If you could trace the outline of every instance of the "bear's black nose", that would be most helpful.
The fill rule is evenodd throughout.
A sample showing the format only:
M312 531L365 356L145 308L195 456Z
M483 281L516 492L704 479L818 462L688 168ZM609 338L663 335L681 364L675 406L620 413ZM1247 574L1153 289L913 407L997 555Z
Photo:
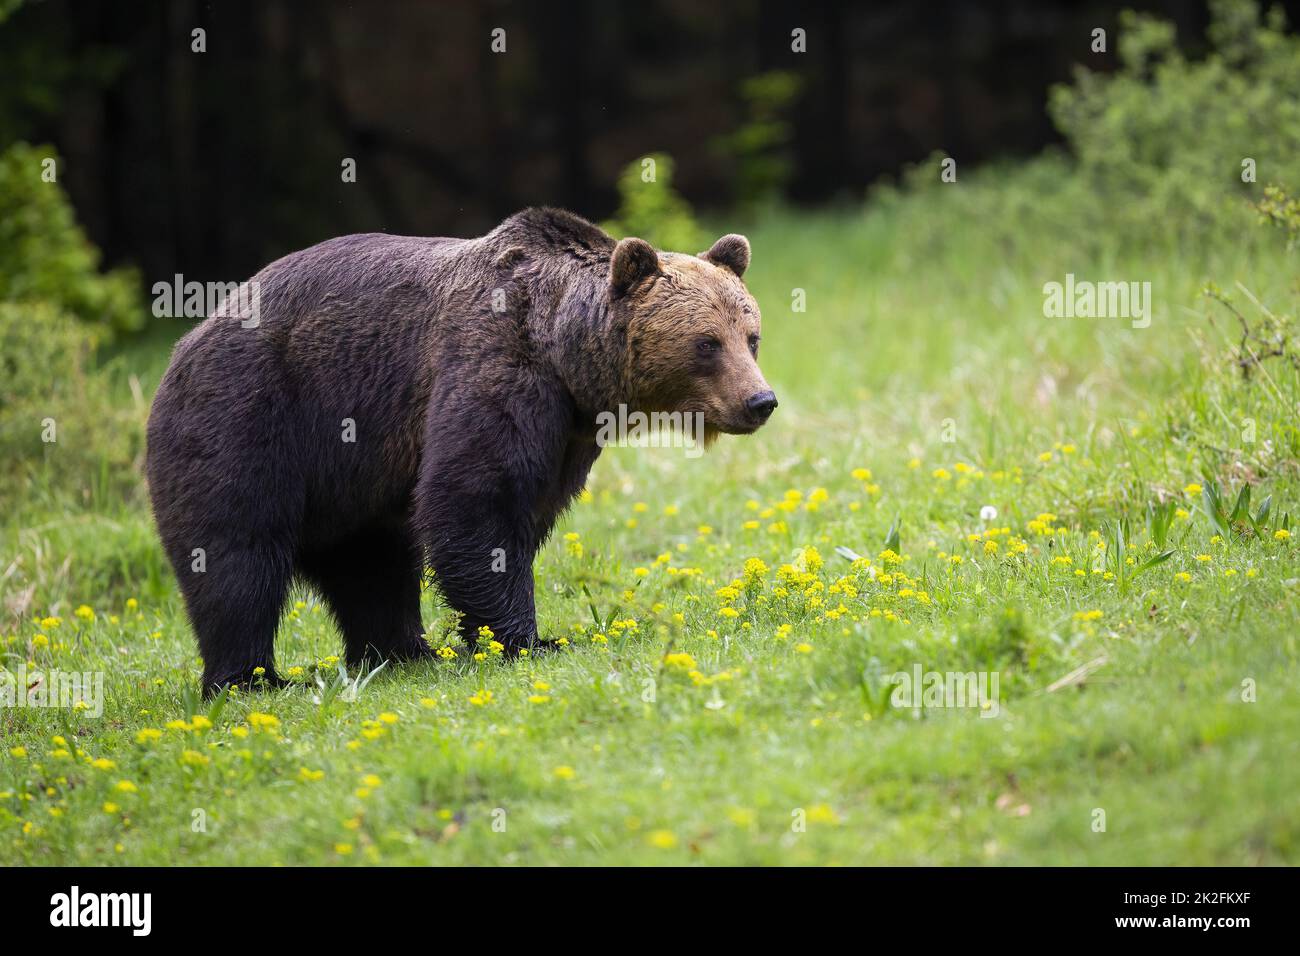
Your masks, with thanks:
M746 411L761 422L766 421L778 404L775 393L769 390L755 394L746 401Z

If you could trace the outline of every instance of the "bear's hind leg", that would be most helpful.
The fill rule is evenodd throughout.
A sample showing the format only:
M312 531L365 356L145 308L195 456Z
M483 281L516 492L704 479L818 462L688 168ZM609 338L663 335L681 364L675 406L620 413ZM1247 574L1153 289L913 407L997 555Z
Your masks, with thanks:
M209 696L228 686L281 685L274 668L274 639L291 577L290 562L274 547L259 548L215 549L206 556L206 568L196 572L190 564L178 565L178 575L204 663L203 692Z
M385 660L412 660L432 653L423 637L420 607L422 556L411 535L395 529L377 528L357 532L326 548L305 555L300 563L303 576L316 588L327 603L343 635L349 664L375 664Z

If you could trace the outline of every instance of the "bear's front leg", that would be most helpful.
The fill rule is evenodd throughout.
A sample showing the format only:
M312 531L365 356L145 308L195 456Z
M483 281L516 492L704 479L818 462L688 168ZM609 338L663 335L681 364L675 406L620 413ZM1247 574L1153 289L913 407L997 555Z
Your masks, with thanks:
M510 519L484 503L474 507L461 500L454 510L441 513L428 529L429 559L438 586L449 605L461 614L460 633L471 649L490 631L490 639L501 643L511 657L536 644L537 634L532 567L534 549L520 539L519 528L508 527Z
M534 599L533 560L557 513L585 478L567 456L574 415L572 404L562 387L535 369L519 368L513 357L506 367L484 359L474 367L438 377L430 399L421 470L415 494L414 519L437 583L450 606L462 615L460 630L467 643L474 647L483 627L513 655L536 644L538 638Z

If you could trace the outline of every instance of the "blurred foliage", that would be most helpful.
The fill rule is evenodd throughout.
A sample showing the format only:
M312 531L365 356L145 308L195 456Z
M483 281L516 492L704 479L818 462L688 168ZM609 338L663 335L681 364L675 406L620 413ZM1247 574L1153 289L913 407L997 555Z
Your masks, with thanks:
M905 169L898 182L875 185L868 214L893 209L908 196L924 194L933 214L913 217L893 253L916 262L949 251L955 239L949 224L955 220L983 222L986 241L1001 252L1009 269L1043 270L1045 254L1063 263L1132 257L1139 264L1170 256L1209 259L1221 254L1225 234L1253 249L1268 239L1252 226L1263 185L1243 180L1243 160L1252 159L1259 182L1300 183L1300 37L1286 34L1281 14L1275 10L1264 17L1253 0L1216 0L1208 33L1211 48L1201 60L1190 60L1177 50L1173 25L1145 15L1124 13L1118 46L1120 69L1105 74L1079 69L1073 84L1052 90L1049 111L1066 140L1065 148L1049 149L1030 161L993 163L972 171L958 163L957 183L940 182L941 152ZM1050 252L1041 243L1045 234L1053 237Z
M1264 198L1254 205L1260 216L1261 222L1273 224L1285 233L1288 250L1293 249L1300 238L1300 200L1289 195L1281 187L1269 186L1264 189Z
M793 128L785 114L797 98L802 88L802 79L798 74L787 71L771 71L746 79L741 87L745 120L735 131L713 138L711 148L727 162L732 170L733 198L743 204L771 203L782 195L794 170L794 161L790 149L793 139Z
M133 271L120 269L99 273L99 252L84 236L69 200L57 182L45 182L42 177L45 160L56 160L53 149L40 149L19 142L0 155L0 284L0 302L44 301L86 322L97 342L110 340L115 333L141 328L146 314L139 290L139 279Z
M128 64L128 53L103 43L72 54L66 47L66 31L44 31L28 29L15 14L23 4L23 0L0 0L0 62L4 67L4 83L0 85L0 149L22 139L42 138L37 129L66 110L74 92L108 88Z
M1240 331L1240 340L1232 351L1232 359L1247 380L1271 359L1280 358L1300 372L1300 352L1296 346L1296 320L1293 314L1276 307L1270 308L1246 287L1239 286L1250 306L1239 305L1234 296L1222 290L1216 282L1208 282L1202 295L1224 307L1236 321ZM1254 205L1261 225L1272 225L1282 232L1288 254L1293 249L1300 234L1300 201L1279 187L1271 186L1264 189L1264 198ZM1295 425L1294 416L1287 410L1283 413L1288 421L1287 432L1293 454L1300 459L1300 434ZM1300 283L1295 283L1295 291L1300 299Z
M36 506L32 498L38 488L41 494L101 507L133 497L140 485L136 466L143 444L142 403L137 407L114 399L111 375L96 366L94 341L85 324L50 302L0 303L0 447L0 510Z
M1120 69L1107 75L1078 69L1074 85L1055 88L1050 97L1050 114L1070 145L1082 183L1095 194L1109 226L1130 227L1139 234L1176 230L1192 241L1215 237L1229 205L1234 217L1245 210L1242 199L1255 187L1242 179L1244 160L1254 160L1261 181L1300 182L1300 38L1285 33L1284 14L1276 7L1263 17L1254 0L1211 0L1210 51L1203 59L1190 61L1178 49L1173 25L1148 15L1126 12L1121 16L1118 49Z
M708 243L703 231L697 223L691 205L672 188L674 162L667 154L656 153L634 161L626 166L618 181L620 204L615 218L602 224L602 228L617 238L633 236L645 239L658 249L693 254L707 247Z
M136 463L143 438L139 409L112 399L114 388L110 374L97 365L97 349L121 332L141 327L146 312L136 275L128 270L99 271L99 251L87 240L60 185L43 180L44 160L55 158L53 151L18 143L0 154L0 462L0 508L32 504L33 491L89 503L120 500L139 487Z

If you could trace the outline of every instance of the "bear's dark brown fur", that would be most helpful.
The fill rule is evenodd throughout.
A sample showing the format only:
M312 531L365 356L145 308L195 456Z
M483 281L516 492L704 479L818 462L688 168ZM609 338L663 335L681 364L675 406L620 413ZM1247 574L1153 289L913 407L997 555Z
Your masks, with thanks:
M470 643L484 624L513 652L537 641L531 561L561 512L581 489L598 453L596 416L617 409L700 413L708 436L756 430L776 403L756 364L759 311L740 279L750 259L746 239L727 235L699 257L658 252L639 238L615 242L597 227L564 211L531 208L478 239L419 238L372 234L341 237L284 257L255 276L259 308L255 327L217 312L179 341L149 419L147 471L157 526L179 580L205 664L205 689L250 681L258 667L274 682L273 639L291 580L301 578L321 592L343 633L350 662L427 655L419 609L420 581L427 562Z

